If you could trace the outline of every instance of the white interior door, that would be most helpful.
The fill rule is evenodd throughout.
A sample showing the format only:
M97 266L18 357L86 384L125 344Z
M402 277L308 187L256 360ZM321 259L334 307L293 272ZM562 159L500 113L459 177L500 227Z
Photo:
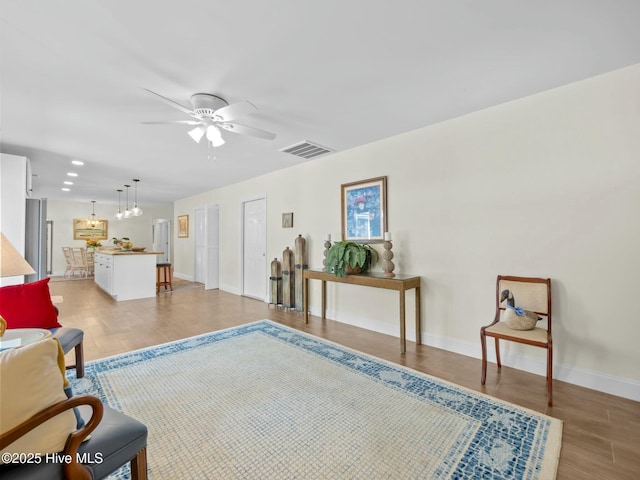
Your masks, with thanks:
M196 282L203 283L206 289L212 289L219 288L219 210L218 206L209 206L195 210L195 272L194 279Z
M206 230L206 210L203 208L195 210L194 239L194 259L195 263L194 270L194 281L204 284L206 279Z
M152 223L152 249L155 251L161 251L165 253L157 256L157 263L171 263L170 256L170 220L166 219L154 219Z
M242 255L243 283L242 285L243 295L263 300L266 298L267 280L266 253L266 198L259 199L243 202L242 215L243 213L243 246Z
M205 284L205 290L219 288L219 206L211 206L205 208L206 226L206 238L205 242L206 246L206 257L205 262L207 269Z

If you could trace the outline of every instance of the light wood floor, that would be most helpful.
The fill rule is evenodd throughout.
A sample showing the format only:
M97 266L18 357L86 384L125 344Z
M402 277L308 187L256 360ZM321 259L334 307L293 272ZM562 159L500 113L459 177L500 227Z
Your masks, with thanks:
M306 326L302 315L270 307L265 303L216 290L206 291L201 287L177 280L173 287L186 286L182 290L159 294L157 298L115 302L95 286L93 280L51 281L50 288L52 295L61 295L64 301L59 304L61 322L66 326L82 328L85 333L84 348L87 361L266 318L376 356L560 419L564 421L563 442L557 479L640 479L640 403L601 393L558 381L554 381L554 407L547 407L545 381L543 377L504 367L500 375L493 364L489 365L486 388L480 385L480 360L408 342L406 355L400 354L399 339L337 322L313 317Z

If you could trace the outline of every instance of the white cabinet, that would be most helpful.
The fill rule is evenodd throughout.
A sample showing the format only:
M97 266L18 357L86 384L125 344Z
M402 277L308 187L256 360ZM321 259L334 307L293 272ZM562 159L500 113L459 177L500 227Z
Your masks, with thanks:
M94 261L95 276L94 274L95 281L104 291L113 296L114 294L112 290L113 280L113 256L104 254L96 253Z
M156 255L140 253L116 253L112 254L96 253L95 258L95 283L117 301L154 297L156 293Z

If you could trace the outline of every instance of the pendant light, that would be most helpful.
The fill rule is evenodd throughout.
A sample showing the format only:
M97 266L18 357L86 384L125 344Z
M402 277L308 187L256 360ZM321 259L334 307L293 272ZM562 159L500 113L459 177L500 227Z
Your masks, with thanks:
M133 214L131 210L129 210L128 197L130 185L124 185L126 188L126 208L124 212L124 218L130 218L134 215Z
M142 209L138 207L137 198L137 188L138 182L141 180L137 179L133 179L135 190L134 195L134 206L131 211L132 211L133 216L140 216L144 213Z
M96 219L95 212L95 205L96 201L92 199L91 204L92 202L92 212L91 216L87 219L87 226L90 228L95 228L99 226L100 220Z
M121 189L117 189L118 195L118 210L116 214L115 213L115 217L117 220L121 220L123 217L124 216L121 210L121 194L123 190Z

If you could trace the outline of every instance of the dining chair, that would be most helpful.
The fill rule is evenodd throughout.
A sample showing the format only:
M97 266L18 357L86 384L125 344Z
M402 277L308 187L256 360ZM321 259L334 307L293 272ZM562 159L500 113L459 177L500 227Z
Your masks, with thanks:
M501 363L499 341L504 340L546 349L547 353L546 379L548 405L552 406L553 349L552 334L552 319L551 280L547 278L508 276L498 275L496 285L496 309L494 318L491 324L481 327L480 331L482 354L482 365L481 384L485 386L487 365L486 337L493 337L495 342L497 368L501 369ZM517 307L536 313L546 320L546 328L537 326L530 330L515 330L508 326L502 318L507 307L502 301L502 293L505 289L510 291Z
M63 277L67 277L68 274L69 276L73 266L73 259L71 251L71 247L60 247L62 248L66 263L66 267Z
M87 257L86 252L86 248L80 247L72 247L71 252L72 264L70 272L71 275L75 275L76 272L80 274L81 277L88 277L89 273L89 266Z

